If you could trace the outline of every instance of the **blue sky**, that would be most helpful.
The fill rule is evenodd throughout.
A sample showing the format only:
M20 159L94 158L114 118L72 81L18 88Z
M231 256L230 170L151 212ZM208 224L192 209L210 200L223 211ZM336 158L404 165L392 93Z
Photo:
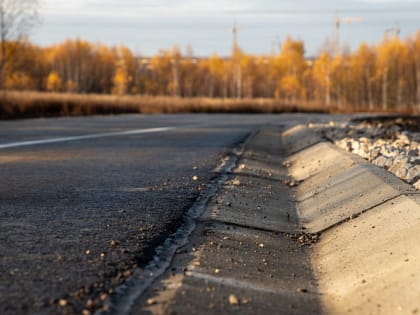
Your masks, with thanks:
M282 41L288 35L305 42L307 55L316 55L329 37L330 42L334 36L334 20L337 13L341 17L362 17L362 22L341 25L340 42L354 48L362 41L376 44L382 37L385 30L391 28L398 22L402 38L420 29L420 0L340 0L336 1L292 0L203 0L197 1L185 0L44 0L41 12L43 23L32 34L33 41L42 45L57 43L69 37L79 37L92 41L112 45L126 45L138 53L144 55L154 54L161 48L169 48L176 44L183 48L190 44L196 55L207 56L215 52L221 55L229 55L232 40L231 29L235 20L240 28L239 43L246 52L260 54L276 51L278 39Z

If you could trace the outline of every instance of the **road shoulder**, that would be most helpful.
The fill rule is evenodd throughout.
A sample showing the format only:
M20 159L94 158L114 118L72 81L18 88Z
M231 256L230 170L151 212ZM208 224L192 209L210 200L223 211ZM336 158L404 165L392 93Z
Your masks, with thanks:
M198 220L198 226L193 233L188 245L178 251L168 271L146 291L132 310L132 314L151 313L155 314L188 313L212 314L219 313L263 314L273 313L280 314L307 314L320 312L317 289L308 254L309 249L306 245L316 241L301 235L291 189L287 184L288 180L287 169L281 166L284 157L278 153L283 151L279 127L270 127L262 130L253 137L246 145L244 153L229 178L209 203L205 212Z
M248 142L238 163L223 186L211 199L204 214L198 219L198 227L193 233L189 244L177 252L169 270L149 288L132 310L132 314L218 313L263 314L351 314L417 314L420 310L418 295L420 288L420 253L417 240L420 229L420 193L385 170L369 164L361 158L333 146L304 126L296 126L284 132L273 127L263 129Z

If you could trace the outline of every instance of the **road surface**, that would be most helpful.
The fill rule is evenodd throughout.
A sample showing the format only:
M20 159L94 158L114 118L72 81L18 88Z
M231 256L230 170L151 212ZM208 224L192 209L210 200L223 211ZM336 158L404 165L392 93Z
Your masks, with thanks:
M183 213L191 206L201 190L205 188L224 154L253 131L267 124L282 125L311 121L326 120L327 116L289 115L165 115L150 116L129 115L123 116L24 120L0 122L0 314L49 314L57 312L61 304L69 303L73 313L80 313L91 297L110 292L127 278L136 267L145 265L154 256L154 249L176 230L181 222Z

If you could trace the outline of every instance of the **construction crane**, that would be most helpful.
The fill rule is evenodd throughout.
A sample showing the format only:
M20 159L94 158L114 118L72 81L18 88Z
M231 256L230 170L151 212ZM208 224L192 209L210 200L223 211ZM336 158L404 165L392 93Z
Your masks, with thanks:
M392 32L394 33L394 37L397 38L399 37L400 31L399 24L397 23L395 23L394 27L389 29L386 29L385 31L385 35L387 35Z
M363 22L363 18L361 17L346 17L340 18L337 14L335 21L335 51L337 55L339 53L340 45L340 29L342 24L346 24L359 23Z

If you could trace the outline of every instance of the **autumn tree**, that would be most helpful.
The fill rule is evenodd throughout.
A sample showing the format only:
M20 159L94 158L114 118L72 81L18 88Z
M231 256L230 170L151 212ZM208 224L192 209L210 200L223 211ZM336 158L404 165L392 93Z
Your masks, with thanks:
M304 88L302 82L303 75L306 65L304 57L304 45L302 41L296 41L289 37L284 42L281 48L280 54L278 58L278 64L281 76L278 80L278 84L276 94L289 102L296 102L304 92Z
M137 62L132 53L126 46L120 46L117 51L116 61L115 72L113 79L113 93L120 95L130 93L136 93L136 82L137 76L138 66Z
M352 78L357 85L357 93L358 99L355 101L358 103L363 103L371 112L374 108L375 101L374 96L375 73L376 61L376 55L372 48L366 44L362 43L354 54L352 61L353 78Z
M402 75L402 64L405 57L405 50L401 42L396 35L390 39L387 35L378 47L378 58L377 75L380 79L382 84L381 88L382 94L381 100L382 106L382 110L387 111L391 108L399 106L401 102L402 92L404 81Z
M44 78L48 72L48 68L46 63L43 49L32 44L27 40L25 39L18 42L15 41L7 43L8 50L17 52L9 55L8 60L4 67L4 71L3 86L8 89L25 90L41 90L44 86Z
M8 42L13 41L20 42L24 37L38 21L39 0L0 0L0 75L0 86L2 86L4 82L4 70L10 56L16 52L12 49L9 49Z
M129 81L127 67L124 61L125 60L120 59L117 63L115 74L113 78L113 93L119 95L123 95L127 93L128 85Z
M260 97L265 98L270 97L274 94L272 93L273 89L273 85L268 77L272 64L272 60L271 56L264 55L255 57L255 72L253 76L254 84L254 97Z
M414 37L410 37L408 40L408 45L411 50L413 58L414 63L415 75L415 80L413 80L415 83L415 95L413 105L414 103L414 108L417 113L420 113L420 31L417 31L416 35Z
M223 72L225 71L224 66L224 61L216 54L214 54L209 58L207 68L208 66L208 93L205 95L209 97L214 97L218 92L218 95L222 95L223 97L227 97L227 81L225 87L225 83L224 76L227 75Z
M179 97L250 98L275 98L284 103L314 102L326 105L327 109L384 111L409 109L413 112L420 112L420 33L401 41L397 36L387 36L377 45L369 46L363 43L353 52L349 50L334 54L325 52L311 59L306 57L303 42L289 38L285 39L278 53L266 55L250 55L241 50L237 44L233 46L232 56L222 58L215 54L208 58L195 58L190 48L184 53L178 48L163 50L151 57L138 57L127 47L111 47L78 39L69 39L60 44L47 47L40 47L32 44L25 38L17 40L5 40L3 49L8 53L3 55L2 77L1 84L5 89L32 90L40 90L54 92L135 94Z
M61 90L62 86L61 78L59 76L57 72L53 71L48 75L47 82L47 90L50 92L58 92Z
M313 72L314 77L317 82L323 97L326 106L330 108L331 102L331 58L328 53L324 52L319 57L315 62Z
M242 79L241 86L242 84L242 92L243 96L249 98L253 98L255 95L255 88L254 84L257 71L256 59L255 56L249 55L244 55L241 59L241 64L240 62L241 67Z
M197 67L197 60L194 56L192 48L188 45L184 58L179 62L181 63L180 68L180 84L181 96L186 97L192 97L196 95L194 87L196 79Z
M347 79L347 73L349 72L348 65L348 56L344 56L340 54L336 54L331 60L329 67L329 76L331 101L336 104L337 108L343 108L347 101L346 97L347 87L349 83Z
M91 92L104 93L110 93L114 85L113 79L115 74L118 57L116 49L109 49L101 45L95 45L80 39L67 40L63 43L51 49L49 55L51 71L57 72L63 83L64 90L68 92L93 93Z
M173 95L174 91L173 80L173 73L172 52L167 50L161 50L158 55L153 56L150 62L150 68L152 72L151 79L148 85L148 94L157 95Z

